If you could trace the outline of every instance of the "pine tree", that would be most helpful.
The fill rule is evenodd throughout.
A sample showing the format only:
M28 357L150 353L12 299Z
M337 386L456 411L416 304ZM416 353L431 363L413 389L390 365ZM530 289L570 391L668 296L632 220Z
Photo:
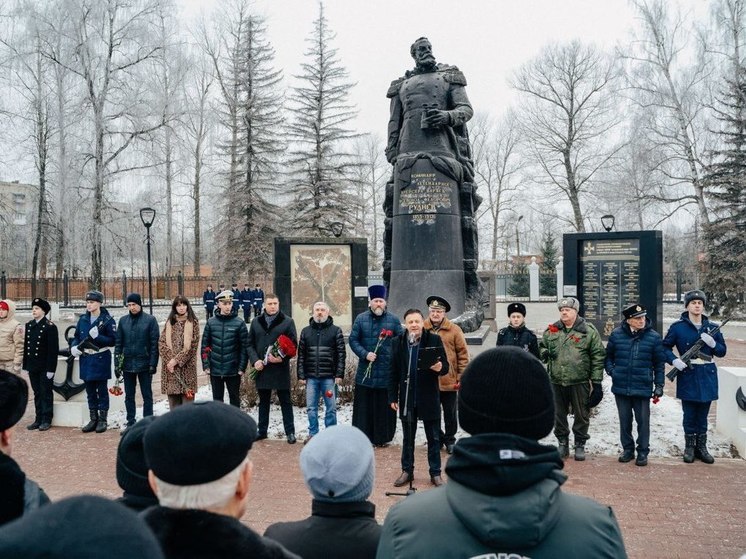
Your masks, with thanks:
M290 146L288 163L290 167L289 189L293 197L288 209L289 227L294 234L311 235L326 235L331 222L342 222L348 229L354 225L355 208L361 203L354 195L358 179L353 172L359 164L353 154L345 150L344 142L359 136L344 126L356 115L354 107L348 104L348 96L354 84L347 81L348 73L337 58L337 50L330 46L334 36L325 17L323 3L319 4L319 16L307 41L309 47L305 54L306 62L301 64L302 74L295 77L301 82L290 93L292 119L288 128Z
M271 272L277 208L271 202L277 189L278 163L283 149L282 138L276 133L282 124L282 102L278 86L282 78L281 72L273 68L274 50L266 39L266 27L264 19L248 12L247 4L243 4L235 15L230 36L233 40L225 57L220 57L216 51L211 52L223 98L222 102L221 121L228 133L228 139L220 146L230 161L225 183L227 193L222 198L222 213L218 228L219 266L223 272L234 275L250 270L258 274Z
M542 233L541 248L541 253L543 260L540 276L540 294L547 296L552 296L556 295L556 267L559 262L558 251L556 244L556 238L551 229L547 229Z
M514 297L530 297L530 278L527 264L523 261L519 261L513 265L512 281L508 288L508 294Z
M712 163L707 167L704 180L713 208L713 216L705 232L708 269L705 274L704 287L713 310L713 314L728 315L743 306L743 278L746 271L746 68L739 64L735 79L726 80L727 90L722 94L720 105L716 112L721 128L719 133L723 148L712 153Z

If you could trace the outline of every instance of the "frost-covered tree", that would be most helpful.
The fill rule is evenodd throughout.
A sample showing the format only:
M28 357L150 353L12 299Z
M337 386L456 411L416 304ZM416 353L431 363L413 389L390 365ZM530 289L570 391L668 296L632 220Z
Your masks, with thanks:
M319 4L319 17L313 23L313 30L307 40L309 46L301 67L302 73L295 77L299 83L290 91L291 119L288 130L290 144L288 162L291 169L288 186L293 199L288 207L289 227L294 234L328 235L330 222L341 222L348 228L354 226L355 208L361 203L354 194L355 169L358 165L355 157L347 150L347 141L356 137L356 133L345 127L356 114L348 99L353 84L347 81L348 73L339 60L336 49L331 46L334 36L324 15L323 4Z

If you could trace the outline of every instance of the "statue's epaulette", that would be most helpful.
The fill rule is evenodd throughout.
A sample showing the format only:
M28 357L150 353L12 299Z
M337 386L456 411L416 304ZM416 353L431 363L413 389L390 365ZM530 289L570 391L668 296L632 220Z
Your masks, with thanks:
M449 66L441 70L445 79L448 83L457 85L466 86L467 84L466 79L463 73L455 66Z
M386 94L387 98L392 98L398 95L401 86L405 78L402 77L392 81Z

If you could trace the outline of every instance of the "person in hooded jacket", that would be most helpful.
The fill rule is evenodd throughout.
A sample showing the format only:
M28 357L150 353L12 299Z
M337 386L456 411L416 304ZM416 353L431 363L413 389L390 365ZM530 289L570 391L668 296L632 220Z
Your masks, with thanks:
M675 367L679 372L676 378L676 397L681 400L683 415L683 426L685 437L685 448L683 458L684 463L692 463L695 458L712 465L714 459L707 448L708 415L712 401L718 400L718 381L717 368L711 357L725 357L727 349L722 332L710 333L717 326L704 313L707 300L704 292L700 290L693 290L685 294L685 310L680 319L671 325L663 341L667 362ZM700 338L705 343L698 354L687 364L679 358ZM673 353L673 347L677 350L679 357ZM708 356L710 360L703 359L701 355Z
M8 299L0 301L0 368L17 374L21 374L24 348L24 327L15 317L15 313L16 307L13 301Z
M112 350L116 342L116 322L106 308L102 307L104 298L102 292L93 290L86 294L86 313L81 316L76 327L75 338L71 346L71 355L80 358L80 378L84 380L90 416L90 420L81 430L85 433L95 431L102 434L108 427L107 419L109 406L108 382L112 373Z
M514 346L519 347L529 352L538 358L540 357L537 337L534 332L527 327L525 322L526 308L522 303L510 303L507 308L507 312L509 320L509 325L499 330L497 336L496 346Z
M326 428L337 424L336 409L336 386L344 379L346 355L344 337L340 328L333 324L333 319L329 314L330 308L324 301L314 303L312 311L313 315L309 320L309 325L302 330L299 338L298 349L297 372L299 383L306 387L306 404L309 426L309 435L306 442L319 433L318 410L320 396L324 399L325 412L324 423Z
M665 355L660 334L653 329L651 322L646 315L646 310L641 304L633 304L623 310L624 322L612 331L606 346L605 369L612 379L611 391L615 397L619 418L622 453L619 457L619 462L626 463L635 458L635 440L632 434L633 415L638 427L636 466L646 466L649 452L650 426L650 396L659 398L663 395Z
M563 464L556 447L538 443L553 429L554 402L551 384L542 363L527 352L512 346L486 350L472 361L463 375L458 400L459 424L471 436L459 439L447 464L448 483L433 490L412 495L392 507L386 517L377 553L377 558L408 557L529 557L533 559L572 557L578 559L627 558L620 529L612 509L587 498L566 493L561 487L568 477L562 472Z

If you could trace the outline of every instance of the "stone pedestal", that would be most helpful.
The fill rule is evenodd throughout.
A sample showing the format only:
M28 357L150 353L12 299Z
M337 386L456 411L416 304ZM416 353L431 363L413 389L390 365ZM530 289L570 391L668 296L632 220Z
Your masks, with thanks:
M746 368L724 367L718 366L719 397L716 410L716 430L731 439L732 443L737 449L741 457L746 456L746 411L739 408L736 399L736 394L739 388L746 394Z
M398 173L400 178L394 189L393 198L391 267L388 308L400 318L409 307L419 308L425 312L425 300L429 295L436 294L446 298L452 306L449 316L458 316L465 311L465 287L458 183L435 169L429 159L423 158L417 160L406 173Z

